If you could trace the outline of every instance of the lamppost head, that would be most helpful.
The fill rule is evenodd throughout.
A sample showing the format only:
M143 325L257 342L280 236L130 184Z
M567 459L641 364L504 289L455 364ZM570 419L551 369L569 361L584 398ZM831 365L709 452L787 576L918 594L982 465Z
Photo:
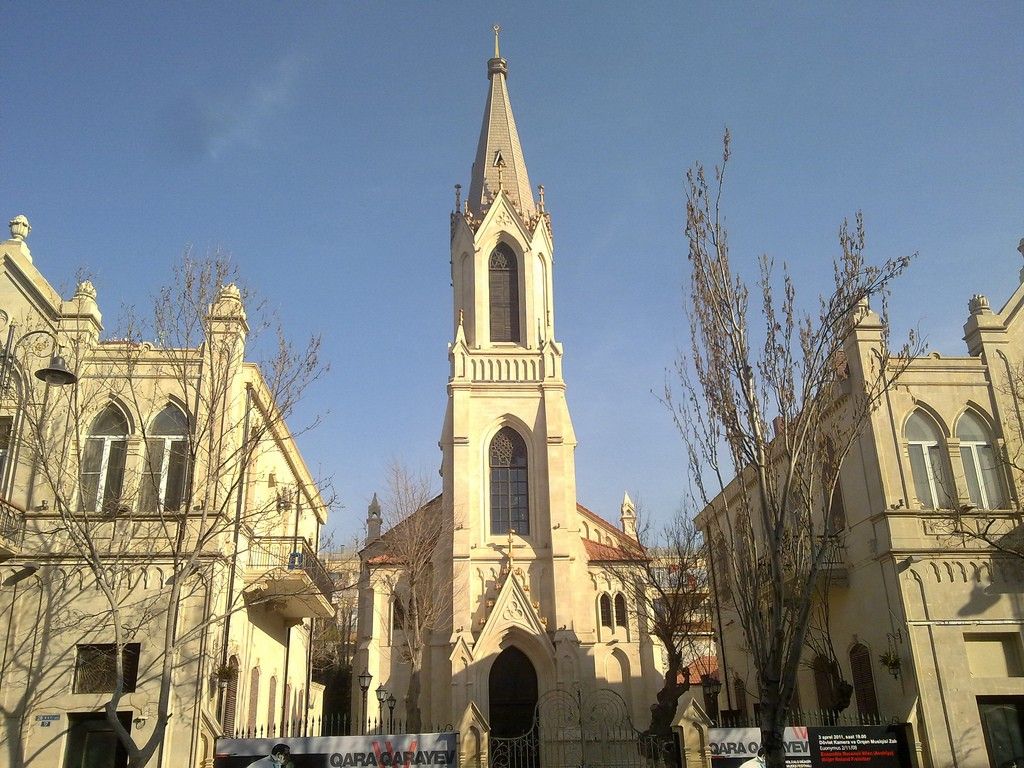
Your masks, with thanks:
M372 676L367 669L357 677L361 691L365 694L369 688L372 680Z

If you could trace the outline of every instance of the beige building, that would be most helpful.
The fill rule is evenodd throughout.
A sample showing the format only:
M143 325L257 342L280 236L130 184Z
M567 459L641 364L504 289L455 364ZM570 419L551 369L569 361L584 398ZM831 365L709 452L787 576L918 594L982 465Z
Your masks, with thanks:
M935 352L915 359L871 417L866 430L842 466L839 500L844 510L840 548L829 568L829 599L833 642L843 678L855 687L847 715L912 722L920 766L986 768L1024 757L1024 549L1017 545L1017 554L999 551L987 541L1010 542L1020 533L1022 476L1018 470L1022 448L1021 373L1024 359L1024 281L997 314L984 296L971 297L965 330L966 354L954 357ZM741 627L724 590L719 590L727 691L721 702L749 718L757 708L757 677L746 653ZM863 387L863 374L883 334L879 316L867 311L846 342L850 387ZM828 709L830 682L821 661L808 652L799 675L795 709ZM721 505L712 502L697 521L705 531L717 529L711 520ZM724 493L735 493L736 480Z
M501 737L528 731L536 703L552 691L611 689L620 695L633 722L640 730L648 726L650 705L663 675L662 658L616 575L627 546L635 546L635 509L624 499L616 526L586 508L577 499L574 461L576 442L562 369L564 351L555 331L553 219L545 207L543 186L535 199L507 90L507 62L496 53L486 66L490 85L467 197L457 188L451 223L452 340L449 346L448 402L440 437L442 492L426 509L439 517L442 534L434 562L445 586L447 609L426 650L420 703L425 724L451 723L463 731L464 759L474 760L482 730ZM395 716L403 721L408 671L401 649L402 617L395 617L391 585L396 576L401 591L401 567L380 553L381 511L370 510L360 595L359 642L353 671L370 673L368 716L377 717L376 687L382 685L399 700ZM357 682L353 690L354 709L361 697Z
M0 627L0 767L125 766L126 754L104 712L109 707L136 746L143 749L163 722L167 729L147 765L210 766L215 737L231 732L294 733L318 717L323 690L309 680L309 640L312 617L332 615L330 580L315 554L327 509L285 423L287 389L245 359L249 329L239 289L207 282L210 292L187 328L172 323L151 332L166 343L104 339L97 293L91 282L80 283L73 297L64 301L40 272L27 243L28 221L20 216L11 222L11 238L1 243L0 315L7 349L0 381ZM55 344L66 359L46 365Z

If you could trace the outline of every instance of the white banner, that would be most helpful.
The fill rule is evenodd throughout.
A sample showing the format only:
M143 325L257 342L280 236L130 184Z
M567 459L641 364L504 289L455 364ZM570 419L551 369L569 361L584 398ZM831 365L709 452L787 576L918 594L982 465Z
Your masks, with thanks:
M339 768L375 766L410 768L417 766L456 766L458 762L458 734L454 733L415 734L263 739L217 739L215 768Z

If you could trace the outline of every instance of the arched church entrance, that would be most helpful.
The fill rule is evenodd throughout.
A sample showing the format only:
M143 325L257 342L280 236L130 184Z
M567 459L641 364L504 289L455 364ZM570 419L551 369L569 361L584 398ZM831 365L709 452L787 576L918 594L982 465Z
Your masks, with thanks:
M538 697L537 674L530 660L521 650L513 646L501 652L492 665L489 677L489 707L491 734L497 737L514 737L527 733L531 729Z

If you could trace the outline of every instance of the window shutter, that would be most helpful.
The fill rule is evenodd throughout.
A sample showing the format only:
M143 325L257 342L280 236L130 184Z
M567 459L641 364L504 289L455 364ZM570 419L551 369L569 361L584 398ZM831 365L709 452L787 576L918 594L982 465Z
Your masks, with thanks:
M854 687L858 710L861 715L871 715L877 717L879 712L871 665L870 651L862 644L857 644L850 651L850 658Z

